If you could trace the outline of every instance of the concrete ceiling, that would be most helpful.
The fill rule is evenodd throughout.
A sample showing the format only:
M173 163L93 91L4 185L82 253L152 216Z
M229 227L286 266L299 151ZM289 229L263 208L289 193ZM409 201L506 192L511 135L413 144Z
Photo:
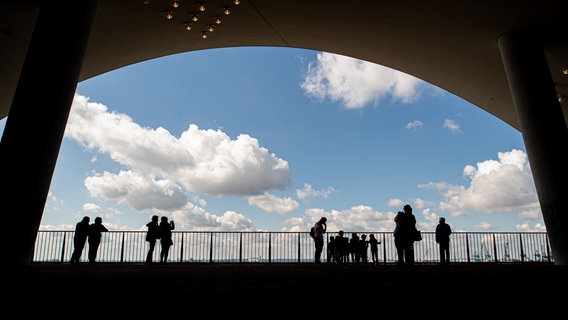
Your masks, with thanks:
M497 43L498 36L505 32L528 28L539 31L557 93L568 97L568 75L562 74L562 68L568 65L567 15L568 1L507 1L346 0L241 0L240 5L234 5L231 0L205 0L206 11L199 14L199 19L188 32L183 25L189 21L191 13L198 13L197 1L180 0L180 8L171 8L171 0L102 0L96 20L81 75L81 81L122 67L155 58L178 53L216 48L248 46L269 46L303 48L345 55L373 62L410 74L442 88L485 110L517 129L519 125L513 105ZM0 4L0 119L7 117L41 1L3 0ZM224 19L206 39L201 38L200 32L213 22L215 15ZM170 21L164 18L165 9L173 10L174 17ZM563 102L564 119L568 119L568 104ZM225 6L231 6L231 15L223 15ZM73 14L72 1L67 14Z

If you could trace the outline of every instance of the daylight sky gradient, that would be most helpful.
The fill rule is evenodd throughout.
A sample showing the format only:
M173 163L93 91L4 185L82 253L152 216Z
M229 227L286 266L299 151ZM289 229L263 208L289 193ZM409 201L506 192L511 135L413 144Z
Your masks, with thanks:
M72 230L83 215L100 216L109 230L143 230L152 215L165 215L176 222L177 230L198 231L305 231L322 216L328 217L328 231L393 231L393 215L407 203L412 204L420 229L433 232L439 216L444 216L454 231L545 231L529 163L520 133L489 113L446 91L412 76L375 64L339 55L300 49L261 47L243 47L199 51L174 55L132 65L83 81L78 85L41 224L42 230Z

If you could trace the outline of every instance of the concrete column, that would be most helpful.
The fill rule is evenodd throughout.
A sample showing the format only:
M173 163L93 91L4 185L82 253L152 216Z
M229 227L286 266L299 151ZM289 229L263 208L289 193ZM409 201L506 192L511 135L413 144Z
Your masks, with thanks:
M568 265L568 202L566 190L566 184L568 180L568 168L566 158L562 156L566 152L568 144L568 131L542 45L539 41L536 34L526 31L516 31L503 34L498 39L498 44L501 54L510 89L528 156L535 184L555 263L559 265Z
M8 254L4 255L7 265L26 265L32 262L35 242L62 140L96 13L99 5L99 0L84 0L73 2L71 8L68 1L43 1L40 9L8 116L0 145L2 175L1 200L4 215Z

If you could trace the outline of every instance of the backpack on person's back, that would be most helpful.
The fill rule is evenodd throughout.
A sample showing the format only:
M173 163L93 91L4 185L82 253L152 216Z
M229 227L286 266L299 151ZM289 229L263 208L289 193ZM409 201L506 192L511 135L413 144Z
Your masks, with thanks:
M315 238L316 233L315 228L315 226L312 226L310 230L310 236L313 238Z

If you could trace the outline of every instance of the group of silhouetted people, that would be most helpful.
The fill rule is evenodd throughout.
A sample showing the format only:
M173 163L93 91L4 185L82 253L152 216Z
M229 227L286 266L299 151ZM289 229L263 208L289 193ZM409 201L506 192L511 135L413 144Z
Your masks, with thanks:
M345 237L343 230L339 230L337 236L330 236L327 245L327 262L336 264L349 263L369 263L378 264L378 245L382 243L371 233L367 241L365 234L358 235L356 232L351 233L351 238ZM420 232L416 227L416 218L413 213L411 205L407 204L394 217L395 226L394 233L394 242L397 254L397 265L404 266L411 266L415 264L414 255L414 243L421 240ZM450 252L449 248L451 228L446 222L444 217L440 217L435 232L435 239L439 247L440 264L450 264ZM322 217L314 226L316 233L316 237L314 237L315 251L315 263L321 263L321 254L323 250L324 240L323 234L325 233L327 226L327 217ZM368 253L369 247L371 252L371 256L369 260Z
M378 246L381 242L375 238L374 234L370 234L368 241L366 233L359 236L357 232L352 233L350 238L344 237L344 230L339 230L337 236L330 236L327 245L327 262L330 263L340 264L345 263L367 263L371 262L375 264L378 263ZM369 247L371 250L371 258L368 257Z
M86 243L88 241L89 245L88 256L89 263L93 264L96 263L97 253L101 242L102 232L108 232L108 230L102 223L102 217L96 217L94 223L90 224L90 217L86 216L76 224L74 239L74 250L72 254L70 263L79 263L81 258L82 253Z
M168 259L169 250L173 243L172 236L172 232L175 228L174 220L168 221L168 217L162 216L160 221L158 224L159 217L155 215L151 217L151 221L146 224L147 230L146 237L146 241L149 242L149 248L146 259L146 264L150 264L153 263L153 255L156 243L159 238L161 246L160 259L160 263L166 263Z
M71 257L70 263L74 264L79 263L87 240L89 245L88 256L89 263L93 264L96 263L98 249L100 245L102 236L102 232L108 232L108 230L102 223L102 217L96 217L94 223L90 225L90 217L86 216L76 224L74 239L74 250ZM146 225L148 229L146 235L146 241L149 242L149 248L146 259L146 264L151 264L154 250L158 238L161 244L160 263L167 263L170 248L173 244L172 236L172 232L175 228L174 220L168 221L167 217L163 216L158 224L159 217L155 214Z

